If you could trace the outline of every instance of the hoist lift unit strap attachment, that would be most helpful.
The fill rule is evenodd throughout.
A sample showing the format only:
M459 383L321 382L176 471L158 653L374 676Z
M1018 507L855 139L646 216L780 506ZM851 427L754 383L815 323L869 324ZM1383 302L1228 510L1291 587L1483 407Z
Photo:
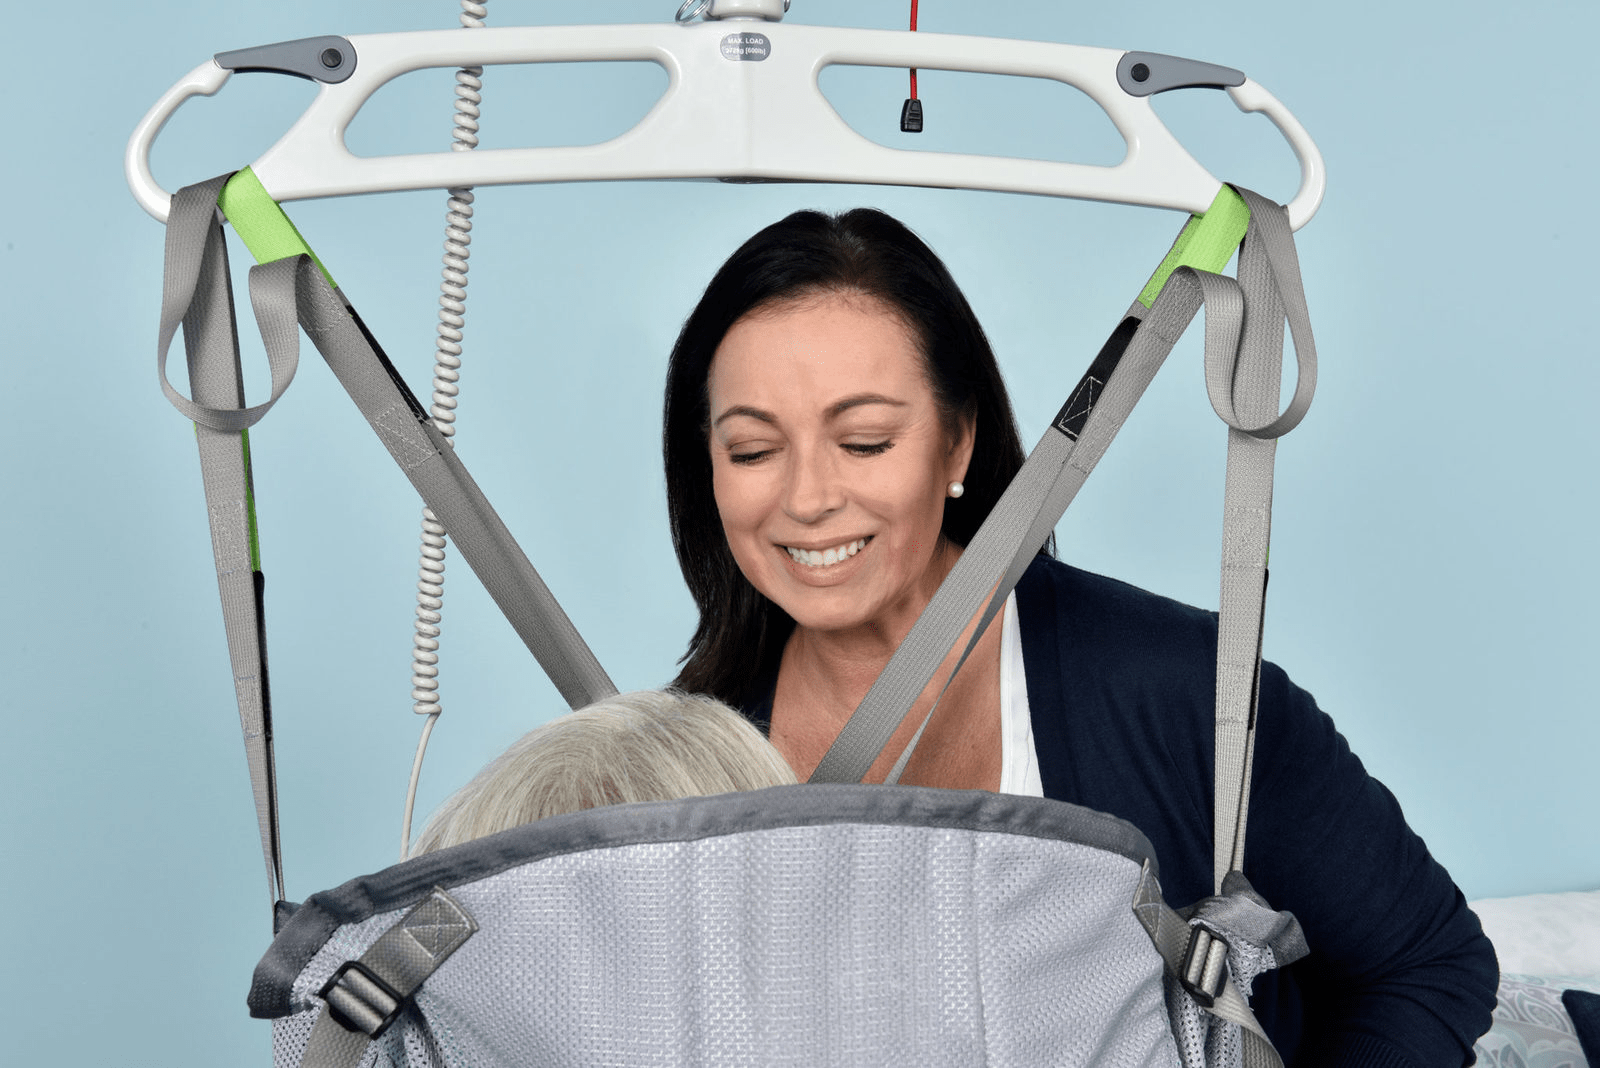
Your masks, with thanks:
M467 471L292 223L248 168L174 193L169 214L158 364L163 390L176 408L195 422L230 654L272 901L284 898L267 678L261 572L246 432L280 397L295 374L301 325L427 505L445 525L475 573L570 706L576 708L617 692L616 688ZM271 367L272 393L267 403L245 408L236 327L220 214L233 223L259 264L250 271L251 299ZM178 394L164 374L167 350L180 322L184 329L193 399Z

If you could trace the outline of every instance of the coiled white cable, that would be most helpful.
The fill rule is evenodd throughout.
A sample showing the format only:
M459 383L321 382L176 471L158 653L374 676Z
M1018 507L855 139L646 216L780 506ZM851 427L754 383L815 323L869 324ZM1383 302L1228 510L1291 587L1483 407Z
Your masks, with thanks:
M416 616L414 625L411 696L415 713L427 716L417 746L407 792L402 826L400 860L409 853L415 796L426 746L441 709L438 692L438 651L445 576L446 532L432 511L425 507L422 513ZM459 383L474 194L469 186L448 189L447 216L430 417L445 438L453 441ZM483 67L463 67L455 75L452 151L470 151L478 144ZM461 0L460 26L466 30L485 26L487 2Z

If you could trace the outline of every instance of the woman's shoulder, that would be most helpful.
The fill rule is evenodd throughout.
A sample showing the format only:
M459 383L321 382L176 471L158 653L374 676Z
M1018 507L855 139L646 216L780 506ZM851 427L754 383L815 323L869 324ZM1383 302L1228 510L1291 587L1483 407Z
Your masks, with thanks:
M1017 586L1018 607L1024 633L1045 631L1061 642L1154 653L1185 654L1216 651L1216 613L1041 555L1032 562Z

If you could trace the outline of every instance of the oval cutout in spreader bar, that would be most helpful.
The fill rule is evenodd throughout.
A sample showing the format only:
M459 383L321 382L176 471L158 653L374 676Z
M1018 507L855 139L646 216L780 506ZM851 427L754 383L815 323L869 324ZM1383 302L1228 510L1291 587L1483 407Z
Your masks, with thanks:
M670 80L662 67L650 61L620 61L601 63L532 63L491 65L483 68L478 148L491 149L577 147L602 143L625 133L643 119L666 91ZM450 147L450 120L455 80L455 68L429 68L400 76L380 87L359 111L346 132L346 145L357 156L371 157L445 151Z
M918 98L922 105L924 127L920 133L902 132L900 118L908 87L908 72L901 68L837 64L822 69L818 84L831 106L853 130L877 144L902 149L1114 166L1124 159L1128 147L1105 111L1080 89L1053 79L918 68ZM1028 117L1026 124L1013 121L1018 115Z

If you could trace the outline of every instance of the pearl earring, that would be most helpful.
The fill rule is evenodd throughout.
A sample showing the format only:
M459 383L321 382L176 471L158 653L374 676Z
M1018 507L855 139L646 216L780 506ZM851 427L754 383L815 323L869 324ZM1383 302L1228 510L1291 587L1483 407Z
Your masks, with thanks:
M964 485L958 481L954 481L949 484L947 491L950 498L960 498L964 492Z

